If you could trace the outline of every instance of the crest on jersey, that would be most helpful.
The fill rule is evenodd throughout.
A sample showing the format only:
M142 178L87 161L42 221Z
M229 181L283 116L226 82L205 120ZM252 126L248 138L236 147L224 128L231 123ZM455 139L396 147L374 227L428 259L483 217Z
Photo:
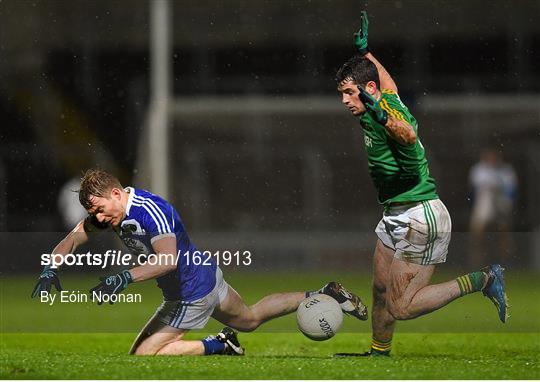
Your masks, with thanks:
M121 224L119 236L126 246L131 249L136 253L145 254L151 253L149 248L146 246L142 240L146 232L135 219L129 219L128 220L124 220Z

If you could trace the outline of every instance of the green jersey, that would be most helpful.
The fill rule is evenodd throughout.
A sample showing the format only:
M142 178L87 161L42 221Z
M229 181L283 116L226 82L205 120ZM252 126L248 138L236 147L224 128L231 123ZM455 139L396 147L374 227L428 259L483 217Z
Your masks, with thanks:
M424 148L419 140L417 122L395 92L384 89L381 94L380 105L391 117L408 122L413 128L417 136L415 144L411 145L402 145L389 136L384 126L376 122L368 112L364 113L359 119L362 126L369 167L369 171L378 192L379 203L386 205L395 202L410 202L437 199L435 180L429 174L429 170Z

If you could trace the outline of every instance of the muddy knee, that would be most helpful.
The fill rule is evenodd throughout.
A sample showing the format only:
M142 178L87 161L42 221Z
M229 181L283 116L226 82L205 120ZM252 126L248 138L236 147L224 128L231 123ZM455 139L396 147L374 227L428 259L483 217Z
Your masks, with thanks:
M410 319L414 317L409 309L410 305L409 303L403 300L398 300L392 301L391 299L387 299L386 303L387 305L387 309L391 316L396 320L406 320Z

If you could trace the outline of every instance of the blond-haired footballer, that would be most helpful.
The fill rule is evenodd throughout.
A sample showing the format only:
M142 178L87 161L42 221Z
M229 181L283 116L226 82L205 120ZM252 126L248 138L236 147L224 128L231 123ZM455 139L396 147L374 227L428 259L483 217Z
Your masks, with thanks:
M267 296L252 306L247 306L241 297L224 279L223 274L213 256L203 262L192 261L197 249L191 241L175 208L161 197L144 190L122 186L116 177L102 170L88 170L81 180L79 195L80 204L89 212L88 217L79 223L53 250L53 255L61 257L74 252L77 247L88 240L88 233L112 228L125 245L136 253L163 255L175 254L178 261L155 265L145 264L102 278L100 283L90 291L108 296L119 294L131 283L154 279L163 293L163 301L131 346L130 354L145 355L205 355L218 354L243 355L244 351L233 328L240 331L253 331L266 321L295 311L304 298L314 293L325 293L338 300L344 312L363 320L367 320L367 309L359 298L348 291L339 283L332 281L318 291L279 293ZM228 326L215 336L210 336L201 340L185 340L184 336L190 329L202 329L211 317ZM32 298L44 291L50 293L52 284L61 291L57 270L46 265L32 294ZM98 305L104 301L97 298Z

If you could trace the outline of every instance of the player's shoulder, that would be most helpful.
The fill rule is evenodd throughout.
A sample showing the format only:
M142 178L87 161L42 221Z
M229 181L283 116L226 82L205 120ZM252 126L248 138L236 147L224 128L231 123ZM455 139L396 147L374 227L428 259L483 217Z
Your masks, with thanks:
M397 92L391 89L381 89L381 100L383 100L393 104L400 104L401 102L399 95Z
M145 229L155 229L157 226L157 232L171 232L171 227L174 228L174 210L170 204L164 199L158 195L152 193L148 191L141 189L130 188L130 193L129 212L128 210L129 217L141 222L146 225Z
M130 188L130 191L134 194L129 198L131 199L130 206L130 215L135 214L150 215L154 217L157 216L166 220L166 216L169 216L174 209L171 204L161 197L146 190L140 189Z
M397 92L395 90L391 89L387 89L383 88L382 90L381 88L381 92L382 94L391 95L397 95Z
M160 196L143 189L130 188L133 193L133 200L134 204L141 205L150 205L165 206L169 206L168 202Z
M401 99L399 95L396 91L389 89L381 89L381 105L384 109L388 109L397 110L401 112L408 111L408 109Z

